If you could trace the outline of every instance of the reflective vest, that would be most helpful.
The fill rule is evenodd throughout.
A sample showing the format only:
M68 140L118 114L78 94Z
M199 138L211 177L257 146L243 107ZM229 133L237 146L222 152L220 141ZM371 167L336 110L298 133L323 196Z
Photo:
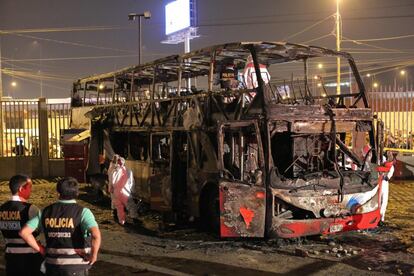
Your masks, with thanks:
M57 202L45 208L42 214L41 220L46 240L46 265L49 266L55 267L61 270L74 271L86 270L90 267L84 257L91 253L90 243L90 239L86 238L81 228L81 222L83 207L82 207L76 203L63 203Z
M6 245L5 249L5 253L12 254L18 254L39 253L33 249L19 236L19 232L29 219L29 211L31 204L29 203L18 201L8 201L0 206L0 229L5 240ZM37 235L36 233L33 234Z

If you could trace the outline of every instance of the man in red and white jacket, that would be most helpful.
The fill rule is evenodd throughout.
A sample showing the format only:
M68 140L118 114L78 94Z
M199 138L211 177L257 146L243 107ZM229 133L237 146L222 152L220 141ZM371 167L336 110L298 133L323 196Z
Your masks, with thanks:
M389 181L392 177L394 173L395 159L389 151L387 155L389 161L384 160L384 162L383 166L377 168L378 172L383 173L383 178L381 190L381 209L380 207L381 220L380 225L383 225L385 220L385 215L388 203L389 191Z

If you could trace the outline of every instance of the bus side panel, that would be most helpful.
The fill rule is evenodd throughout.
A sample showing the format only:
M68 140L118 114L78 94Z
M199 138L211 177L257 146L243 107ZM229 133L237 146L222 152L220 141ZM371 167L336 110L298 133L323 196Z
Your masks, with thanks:
M248 184L229 182L221 182L219 186L220 214L220 233L221 237L264 237L265 230L266 191L264 187L247 185Z
M153 172L154 172L149 181L151 197L150 202L151 209L159 211L172 211L172 197L171 180L170 171L165 170L158 168L152 168Z
M150 164L147 162L130 160L126 160L126 166L132 170L134 176L135 184L135 188L134 197L138 197L146 202L150 203L150 189L149 185L150 169Z

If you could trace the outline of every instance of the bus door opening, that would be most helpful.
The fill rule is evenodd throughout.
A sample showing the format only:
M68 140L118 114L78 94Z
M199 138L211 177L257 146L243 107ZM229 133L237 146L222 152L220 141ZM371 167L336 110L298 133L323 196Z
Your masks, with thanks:
M174 132L173 136L172 151L171 175L172 197L172 207L175 212L181 212L186 209L187 177L187 165L188 151L187 134L184 132Z
M168 133L163 133L159 134L157 133L151 135L151 167L152 173L150 179L150 192L151 196L150 203L152 209L160 211L171 211L172 205L171 172L171 157L172 153L171 142L171 135Z
M222 177L219 183L220 221L220 233L222 237L264 237L265 227L266 191L263 178L264 168L263 153L261 141L258 127L256 123L248 122L233 122L235 123L223 125L219 132L219 142L220 168L222 173Z

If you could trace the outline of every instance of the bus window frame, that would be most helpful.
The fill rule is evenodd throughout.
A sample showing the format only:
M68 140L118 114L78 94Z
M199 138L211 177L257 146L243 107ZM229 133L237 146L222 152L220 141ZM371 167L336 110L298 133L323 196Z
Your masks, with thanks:
M224 136L225 129L230 129L243 128L251 126L254 126L257 141L258 149L258 168L262 173L264 177L265 173L265 162L263 144L260 129L257 120L246 120L244 121L232 121L220 122L218 125L218 168L221 174L225 178L227 178L225 173L227 170L224 164ZM242 183L253 186L259 186L263 184L246 181L242 179L228 179L232 182Z

